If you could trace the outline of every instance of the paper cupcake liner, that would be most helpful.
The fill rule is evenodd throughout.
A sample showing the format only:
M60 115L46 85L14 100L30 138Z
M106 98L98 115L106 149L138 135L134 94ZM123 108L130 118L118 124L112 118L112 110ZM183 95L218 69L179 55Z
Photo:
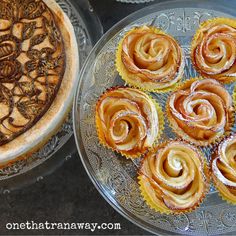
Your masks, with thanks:
M160 203L160 205L153 201L149 194L147 192L145 186L147 183L150 184L148 178L143 174L141 170L138 173L138 178L137 176L140 191L141 195L145 201L148 206L152 209L162 214L167 214L178 215L182 214L189 213L197 209L201 204L205 198L207 193L208 193L210 186L210 173L205 156L204 155L201 150L199 150L196 146L192 145L197 153L202 157L204 165L203 169L204 173L205 183L205 188L200 198L196 203L195 205L187 209L175 209L177 210L169 209L165 204L162 208ZM169 143L166 141L155 147L155 150L156 148L165 146L165 145ZM187 142L180 139L177 139L173 140L170 141L176 141ZM144 160L143 158L142 163Z
M217 192L219 196L222 200L227 202L228 204L232 205L236 205L236 200L234 201L230 199L225 195L224 194L222 189L220 189L219 184L220 184L220 180L217 179L213 173L212 174L212 181L214 185L217 190ZM226 186L225 188L227 188ZM236 195L235 197L236 198Z
M236 81L236 76L234 77L220 76L220 74L212 75L204 73L195 63L194 52L195 46L196 48L198 38L201 33L202 28L203 28L213 23L224 24L229 25L235 28L236 28L236 20L231 18L224 18L218 17L220 18L215 18L207 20L201 23L194 36L193 37L190 47L190 53L191 61L196 71L204 77L207 78L213 78L220 82L225 83L223 84L228 84Z
M149 207L150 208L162 214L172 214L173 212L171 210L160 208L161 207L154 202L152 200L147 193L145 189L145 180L143 180L142 176L138 176L138 180L139 188L141 192L141 194L146 203Z
M194 145L202 147L213 147L227 136L231 134L233 125L234 125L235 119L235 108L230 114L228 124L226 130L225 129L223 133L220 133L212 138L212 139L204 141L202 140L197 140L190 136L186 133L179 127L177 122L172 116L169 105L169 98L167 101L166 111L168 119L168 123L169 125L172 129L175 134L179 137ZM198 80L202 80L205 78L199 77L195 77L197 78L192 78L179 84L175 91L180 90L187 88L194 82ZM235 88L235 103L234 108L236 104L236 86ZM191 128L194 130L194 127Z
M181 64L179 68L179 70L176 77L175 78L177 82L172 85L162 88L156 88L154 87L158 84L154 82L150 82L150 83L137 81L137 76L128 71L125 67L121 59L122 50L122 46L124 38L131 33L136 31L137 29L138 28L133 28L122 38L118 45L118 47L116 53L116 60L115 62L117 70L122 79L124 80L126 84L139 89L143 91L146 91L160 93L165 93L171 91L176 88L176 87L181 80L184 73L185 62L184 57L184 52L181 47L182 53ZM159 34L168 35L168 34L161 30L155 27L151 26L149 26L153 31L155 33Z
M155 140L152 146L148 147L143 151L141 153L141 151L131 155L129 152L121 151L117 149L110 146L105 140L105 138L102 132L100 127L102 127L99 117L98 118L97 108L100 101L103 97L104 95L113 90L120 88L128 88L124 86L115 86L117 87L112 87L106 90L99 98L96 105L96 111L95 120L97 133L99 141L104 147L109 149L117 153L117 154L121 154L123 156L128 159L133 159L141 157L144 154L149 150L151 150L156 144L160 138L163 133L164 127L164 115L160 105L149 95L146 93L150 99L155 105L158 114L159 126L159 131L158 135Z
M235 85L232 96L234 107L236 111L236 85ZM235 120L235 116L233 116L234 121L233 119L234 122ZM235 115L236 115L236 114L235 113Z

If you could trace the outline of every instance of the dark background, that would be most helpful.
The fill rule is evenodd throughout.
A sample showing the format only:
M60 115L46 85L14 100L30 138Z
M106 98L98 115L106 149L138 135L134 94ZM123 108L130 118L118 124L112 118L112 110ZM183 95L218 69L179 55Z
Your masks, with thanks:
M31 185L9 193L1 194L0 199L0 234L74 234L85 235L89 234L112 235L147 235L150 234L131 223L116 212L100 195L93 185L86 173L77 153L72 158L67 161L53 173L42 180ZM121 230L98 230L93 233L86 230L57 231L31 230L18 230L12 231L5 228L6 223L11 222L26 222L27 220L37 222L95 222L99 223L108 222L117 222L121 224ZM89 0L100 19L105 31L117 22L132 12L150 4L124 4L115 2L115 0ZM79 5L79 0L72 0L75 6Z

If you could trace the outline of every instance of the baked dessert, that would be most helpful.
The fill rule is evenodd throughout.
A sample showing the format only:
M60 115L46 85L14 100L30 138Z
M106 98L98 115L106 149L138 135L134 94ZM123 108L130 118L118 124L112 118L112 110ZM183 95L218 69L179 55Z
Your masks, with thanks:
M96 126L99 139L102 144L120 153L128 158L133 158L138 157L150 148L151 148L160 135L163 128L163 117L161 109L157 103L153 99L143 92L133 88L125 87L116 87L108 90L100 97L96 105Z
M213 78L220 81L224 83L228 83L236 80L236 19L220 18L215 18L202 23L196 33L192 42L191 50L191 54L192 62L198 72L204 77Z
M164 92L174 87L181 78L184 70L184 57L183 52L180 46L174 38L157 28L150 26L142 26L130 30L124 37L119 44L116 59L116 63L117 69L123 80L124 80L129 84L143 90L159 92Z
M176 140L160 144L146 154L142 162L138 178L142 196L143 196L147 204L152 208L162 213L179 214L185 212L189 212L195 209L200 204L208 190L209 184L209 172L203 154L194 146L182 141Z
M235 134L227 138L222 142L219 145L217 149L212 158L213 159L211 163L212 178L214 183L220 194L223 198L224 199L231 203L236 204L236 158L235 160L236 152L236 136Z
M196 79L191 79L180 85L179 89L170 96L167 103L167 114L170 124L177 135L184 139L197 145L206 146L211 144L228 132L229 132L234 120L234 110L232 98L229 93L218 81L212 79L208 79L194 78Z
M69 20L57 3L53 0L4 0L0 2L0 106L0 165L5 165L19 158L25 158L29 156L47 142L63 123L71 107L74 93L74 84L76 83L78 70L78 50L73 28Z

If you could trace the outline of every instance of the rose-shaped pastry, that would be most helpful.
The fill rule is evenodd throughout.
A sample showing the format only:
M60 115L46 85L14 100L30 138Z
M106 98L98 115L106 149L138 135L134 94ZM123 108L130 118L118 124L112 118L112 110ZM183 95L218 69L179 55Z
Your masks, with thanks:
M173 88L182 76L184 68L184 58L182 49L173 37L154 27L143 26L133 29L127 33L120 43L117 52L116 63L117 69L123 79L129 84L144 90L160 92Z
M139 182L142 196L150 207L162 213L172 213L177 214L194 210L201 202L205 195L209 185L209 175L207 165L201 152L193 146L185 142L177 140L162 144L158 146L153 150L147 153L143 160L142 165L139 171Z
M234 111L232 99L228 92L218 81L211 79L198 79L196 78L185 82L179 89L171 95L167 103L167 112L170 123L175 132L184 139L198 145L205 146L215 142L220 137L224 135L224 133L230 130L233 120L233 115Z
M207 77L213 78L225 83L231 82L236 80L236 20L224 18L216 18L202 23L199 29L196 33L194 38L192 44L191 56L193 64L197 70L202 76Z
M139 90L127 87L118 87L116 88L112 88L105 92L99 99L96 105L96 122L97 130L100 142L108 147L112 148L114 150L119 152L127 157L135 158L139 156L149 148L153 146L154 143L160 135L162 129L163 123L162 113L160 108L157 103L146 94Z
M212 159L211 165L212 175L213 181L221 196L226 200L231 203L236 204L236 135L234 135L230 137L221 142L217 149L217 150L213 156L213 161Z

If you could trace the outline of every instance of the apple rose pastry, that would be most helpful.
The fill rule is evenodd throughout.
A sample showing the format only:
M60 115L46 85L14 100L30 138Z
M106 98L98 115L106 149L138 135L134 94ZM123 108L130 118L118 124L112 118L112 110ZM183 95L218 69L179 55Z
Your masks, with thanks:
M149 26L143 26L133 29L127 33L120 43L117 52L116 63L117 69L122 78L130 85L149 91L163 92L172 88L181 79L184 69L184 59L183 52L181 48L174 38L157 28Z
M148 149L151 148L160 135L163 125L163 115L161 109L157 103L145 93L136 89L127 87L119 87L115 88L112 88L104 93L99 99L96 105L96 123L98 136L101 143L124 155L129 158L133 158L138 157Z
M177 214L194 210L201 202L204 197L209 186L209 173L206 162L202 153L194 146L182 141L177 140L162 144L146 154L144 158L140 169L138 178L142 196L143 196L147 204L152 208L162 213L172 213Z
M215 142L219 138L223 136L225 132L229 132L233 122L234 112L232 98L228 92L218 81L211 79L200 79L195 78L186 82L175 92L170 96L167 105L167 112L170 124L177 135L188 141L201 146L206 146Z
M215 18L202 23L199 29L196 33L194 38L192 44L191 56L193 64L198 72L203 76L213 78L225 83L228 83L236 80L236 20L232 19L222 18Z
M213 181L221 196L226 200L231 203L236 204L236 135L234 135L230 137L221 142L216 152L213 157L211 164L212 175Z

